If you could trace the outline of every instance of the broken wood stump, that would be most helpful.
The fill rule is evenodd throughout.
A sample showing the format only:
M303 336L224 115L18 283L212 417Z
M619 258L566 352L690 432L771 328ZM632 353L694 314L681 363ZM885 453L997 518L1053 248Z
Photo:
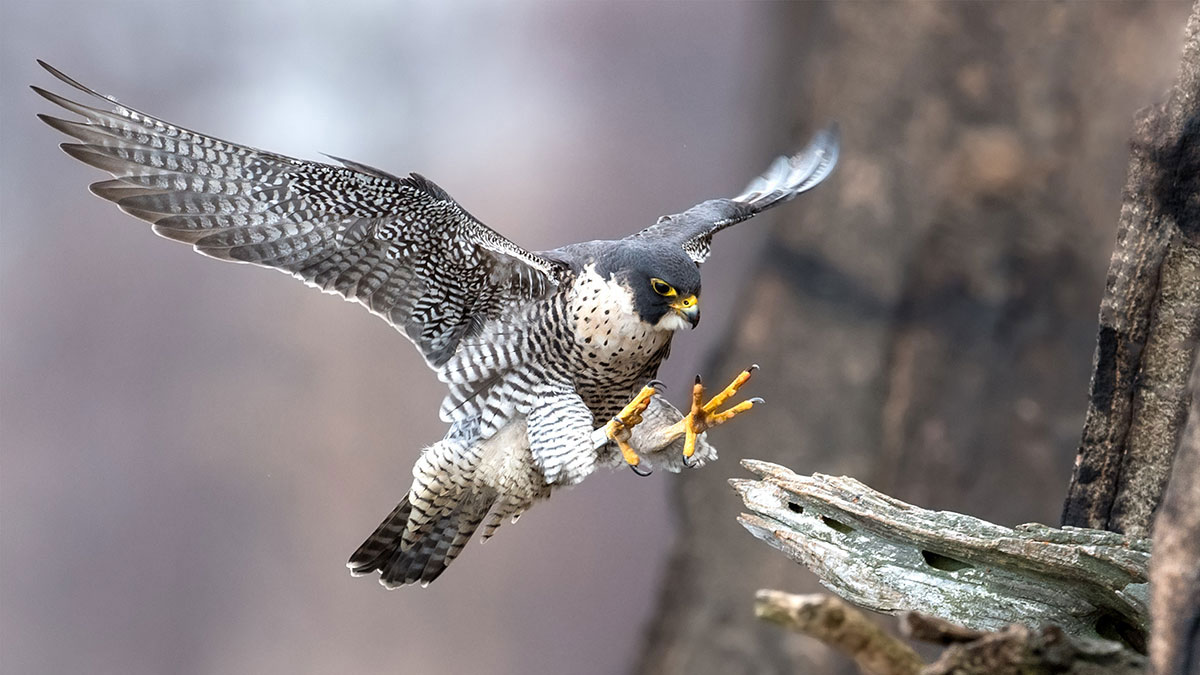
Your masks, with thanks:
M1030 524L1009 528L957 513L925 510L880 493L851 478L821 475L800 476L779 465L745 459L742 465L759 476L759 480L731 479L749 511L738 519L753 534L815 572L825 586L856 605L882 613L917 611L976 630L998 631L1013 623L1033 627L1055 625L1076 638L1115 640L1144 654L1149 631L1148 590L1149 539L1104 531Z

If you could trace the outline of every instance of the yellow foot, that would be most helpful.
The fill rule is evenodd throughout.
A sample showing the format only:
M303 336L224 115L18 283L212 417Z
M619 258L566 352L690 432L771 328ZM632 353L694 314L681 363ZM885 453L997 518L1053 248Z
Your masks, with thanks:
M642 472L637 467L640 462L640 458L628 443L632 428L643 421L642 414L648 406L652 398L657 392L653 382L641 390L624 409L609 422L606 427L606 433L609 438L617 443L624 459L634 472L643 476L649 475L649 472Z
M722 412L717 412L718 408L726 403L751 377L758 366L754 365L743 371L723 390L711 399L707 404L703 403L705 389L698 375L693 388L691 409L687 416L667 430L674 437L685 436L683 455L685 465L692 466L688 461L695 453L696 439L699 434L721 424L750 409L756 404L763 404L763 399L757 397L740 403Z

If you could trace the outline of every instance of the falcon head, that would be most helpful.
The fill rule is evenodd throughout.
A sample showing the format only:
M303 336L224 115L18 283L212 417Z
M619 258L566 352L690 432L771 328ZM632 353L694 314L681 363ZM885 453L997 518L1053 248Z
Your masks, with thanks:
M610 261L614 274L632 296L633 310L639 320L659 330L675 331L685 327L694 328L700 320L699 298L701 286L699 266L677 245L647 245L641 242L631 242L617 250Z

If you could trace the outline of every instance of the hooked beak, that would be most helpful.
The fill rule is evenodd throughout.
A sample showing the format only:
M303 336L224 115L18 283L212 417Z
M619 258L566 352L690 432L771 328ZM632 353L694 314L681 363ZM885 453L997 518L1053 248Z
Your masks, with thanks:
M697 327L700 317L700 309L698 303L698 299L696 295L690 295L670 304L674 310L688 321L692 328Z

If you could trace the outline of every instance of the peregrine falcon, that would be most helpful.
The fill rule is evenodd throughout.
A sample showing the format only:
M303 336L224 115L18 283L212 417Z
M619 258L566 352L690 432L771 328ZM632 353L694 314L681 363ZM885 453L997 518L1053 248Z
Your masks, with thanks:
M60 145L70 155L113 176L90 186L92 192L151 224L155 234L188 244L206 256L278 269L321 290L360 304L411 340L448 390L439 413L450 428L443 439L420 452L411 485L399 504L348 560L353 575L378 573L386 588L432 581L442 573L481 525L483 538L559 488L578 483L600 466L626 464L639 473L652 464L673 472L716 458L704 432L753 407L759 398L721 409L752 374L749 368L707 403L698 377L686 416L661 398L655 377L677 330L696 327L700 317L701 265L708 256L713 235L816 186L832 172L839 154L836 127L820 132L800 154L779 158L737 198L708 200L617 241L589 241L539 253L525 250L480 222L433 182L415 173L403 176L332 156L336 164L306 161L224 141L170 124L101 95L39 61L54 77L99 101L87 106L35 86L33 91L83 119L72 121L39 114L48 125L78 140Z

